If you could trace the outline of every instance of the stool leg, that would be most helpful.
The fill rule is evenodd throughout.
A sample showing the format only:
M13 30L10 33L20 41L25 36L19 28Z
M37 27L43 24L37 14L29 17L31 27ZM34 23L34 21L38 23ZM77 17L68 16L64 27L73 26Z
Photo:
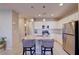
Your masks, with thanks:
M33 55L32 53L32 49L30 47L30 54Z
M32 54L36 54L34 49L32 53Z
M53 48L51 48L51 55L53 55Z
M41 50L41 56L42 54L42 48Z
M23 47L23 56L24 54L25 50L24 52L25 49Z
M42 46L41 49L41 55L44 55L44 51Z
M35 49L33 54L37 55L36 54L36 51Z
M36 55L36 48L34 44L34 53L32 53Z
M46 49L45 47L44 50L44 54L45 56Z

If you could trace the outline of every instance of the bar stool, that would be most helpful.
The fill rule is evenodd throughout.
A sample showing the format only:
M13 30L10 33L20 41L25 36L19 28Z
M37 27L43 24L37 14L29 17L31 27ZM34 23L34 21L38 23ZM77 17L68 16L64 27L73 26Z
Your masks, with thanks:
M26 51L30 51L30 54L33 55L35 54L35 49L36 51L35 44L35 40L29 40L31 39L26 40L24 39L22 40L23 46L23 55L24 55Z
M41 51L41 55L45 55L46 53L46 51L50 51L52 56L53 54L53 50L54 40L51 40L47 39L49 40L45 39L47 40L42 40Z

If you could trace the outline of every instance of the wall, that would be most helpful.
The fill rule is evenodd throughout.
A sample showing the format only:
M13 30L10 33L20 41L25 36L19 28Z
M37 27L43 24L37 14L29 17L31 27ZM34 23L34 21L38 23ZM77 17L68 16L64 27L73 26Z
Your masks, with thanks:
M28 24L29 28L29 35L34 35L34 22L29 22L29 26Z
M7 37L6 42L7 40L7 49L10 48L12 48L12 12L9 10L4 10L0 9L0 37Z
M17 52L16 51L20 52L18 51L20 43L19 32L19 20L18 13L14 11L12 11L12 39L13 45L12 43L13 51Z
M24 18L19 18L19 30L20 40L22 40L24 38L25 34L24 22Z
M73 14L64 18L59 21L60 27L62 28L64 26L61 26L65 23L66 23L79 20L78 18L79 16L79 12L77 12Z
M2 9L4 10L0 9L0 37L7 37L6 41L7 45L7 49L10 49L17 50L17 49L19 46L19 37L18 24L18 14L15 12L11 10L6 10Z
M42 22L44 21L37 21L39 22L34 22L35 29L42 29L42 25L48 26L47 25L51 26L50 27L50 29L57 28L58 28L57 25L57 21L48 21Z
M25 36L25 31L27 35L32 35L33 33L33 22L29 21L28 20L30 19L25 19L20 17L19 20L19 31L20 39L22 40ZM26 32L25 29L25 23L26 25Z

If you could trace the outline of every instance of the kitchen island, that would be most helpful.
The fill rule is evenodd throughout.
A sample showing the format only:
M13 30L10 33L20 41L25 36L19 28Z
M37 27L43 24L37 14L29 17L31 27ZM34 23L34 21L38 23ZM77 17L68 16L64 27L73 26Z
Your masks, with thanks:
M41 55L41 48L42 40L55 40L51 37L53 36L48 36L36 35L38 36L34 35L36 36L29 35L27 36L23 39L28 40L35 40L36 48L36 55Z

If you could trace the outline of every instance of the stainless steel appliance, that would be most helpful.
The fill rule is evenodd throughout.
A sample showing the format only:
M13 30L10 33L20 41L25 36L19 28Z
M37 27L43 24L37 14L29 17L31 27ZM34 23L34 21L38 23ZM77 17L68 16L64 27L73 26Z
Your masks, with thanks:
M78 38L78 21L73 21L75 22L71 22L64 24L63 29L63 48L67 53L72 55L79 54L79 50L78 52L79 48L78 44L79 46L78 41L79 43Z

